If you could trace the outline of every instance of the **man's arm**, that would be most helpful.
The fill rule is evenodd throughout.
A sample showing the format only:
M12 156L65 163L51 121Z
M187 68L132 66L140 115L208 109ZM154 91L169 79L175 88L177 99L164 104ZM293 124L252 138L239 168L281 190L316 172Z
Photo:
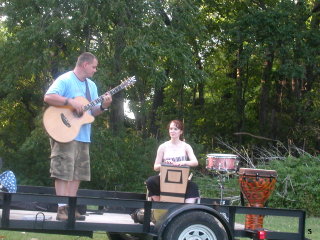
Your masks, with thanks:
M92 114L93 116L97 116L101 114L110 106L112 101L112 97L109 93L105 93L103 96L104 99L102 103L100 104L102 105L96 105L92 110Z
M45 102L50 105L55 106L70 106L75 109L77 113L79 113L83 112L83 105L75 100L71 98L67 98L59 95L57 94L46 94L44 97L44 102Z

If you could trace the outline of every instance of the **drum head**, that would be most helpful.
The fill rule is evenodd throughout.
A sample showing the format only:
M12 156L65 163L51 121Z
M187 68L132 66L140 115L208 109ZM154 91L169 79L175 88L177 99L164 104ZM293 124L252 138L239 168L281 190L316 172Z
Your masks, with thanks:
M209 157L214 158L226 158L224 159L238 158L238 156L233 154L219 154L214 153L210 154L207 154L208 159Z
M205 167L209 170L216 172L220 174L234 174L237 170L239 159L237 155L229 154L218 154L214 153L212 154L208 154L207 157L207 162L206 160L207 166Z
M238 172L239 175L247 176L262 177L277 177L277 172L274 170L257 169L249 168L240 168Z

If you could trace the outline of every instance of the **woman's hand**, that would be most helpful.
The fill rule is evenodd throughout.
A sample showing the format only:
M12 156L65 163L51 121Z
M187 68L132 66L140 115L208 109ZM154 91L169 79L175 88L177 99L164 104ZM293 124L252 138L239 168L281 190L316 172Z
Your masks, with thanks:
M170 165L174 165L174 162L171 160L165 160L164 163Z
M177 162L172 162L172 165L175 166L188 166L188 161L181 161Z

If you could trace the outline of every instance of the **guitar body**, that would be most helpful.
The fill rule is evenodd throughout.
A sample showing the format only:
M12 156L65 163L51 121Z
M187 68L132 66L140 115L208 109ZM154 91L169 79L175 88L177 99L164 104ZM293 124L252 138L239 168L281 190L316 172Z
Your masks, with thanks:
M85 111L82 116L78 116L72 107L68 106L50 106L45 110L43 118L43 123L46 130L51 137L55 140L63 143L72 141L78 134L82 125L85 124L90 123L94 121L94 117ZM85 105L89 103L87 99L83 97L76 97L75 100Z

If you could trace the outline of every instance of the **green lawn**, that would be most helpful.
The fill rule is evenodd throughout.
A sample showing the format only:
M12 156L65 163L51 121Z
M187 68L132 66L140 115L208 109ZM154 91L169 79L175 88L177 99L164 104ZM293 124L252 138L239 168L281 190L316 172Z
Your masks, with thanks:
M10 231L0 231L0 239L11 240L62 240L60 239L67 240L91 240L93 239L87 237L71 236L52 234L44 234L28 232ZM297 232L297 223L296 219L294 219L287 217L266 217L264 220L264 227L274 230L283 231L293 232ZM306 237L312 240L320 240L320 230L319 226L320 222L320 218L310 217L312 218L307 218L306 225ZM106 233L102 232L96 232L94 235L93 240L104 240L108 240ZM242 240L246 240L248 238L242 238Z
M274 231L287 232L298 232L298 219L296 218L286 217L282 217L268 216L264 218L264 228L269 229ZM320 222L320 218L311 217L306 219L305 235L308 239L315 240L320 240L320 230L319 226ZM237 222L244 224L244 215L240 216L242 217L237 217ZM246 238L241 238L241 240L244 240L248 238Z
M320 222L320 218L316 218L315 217L311 218L307 218L306 223L306 234L305 234L307 238L314 240L316 240L320 239L320 226L319 228Z
M0 231L0 240L4 239L5 240L108 240L107 236L105 232L99 232L95 233L93 239L91 238L79 236L72 236L53 234L49 234L35 233L29 232L9 231Z

